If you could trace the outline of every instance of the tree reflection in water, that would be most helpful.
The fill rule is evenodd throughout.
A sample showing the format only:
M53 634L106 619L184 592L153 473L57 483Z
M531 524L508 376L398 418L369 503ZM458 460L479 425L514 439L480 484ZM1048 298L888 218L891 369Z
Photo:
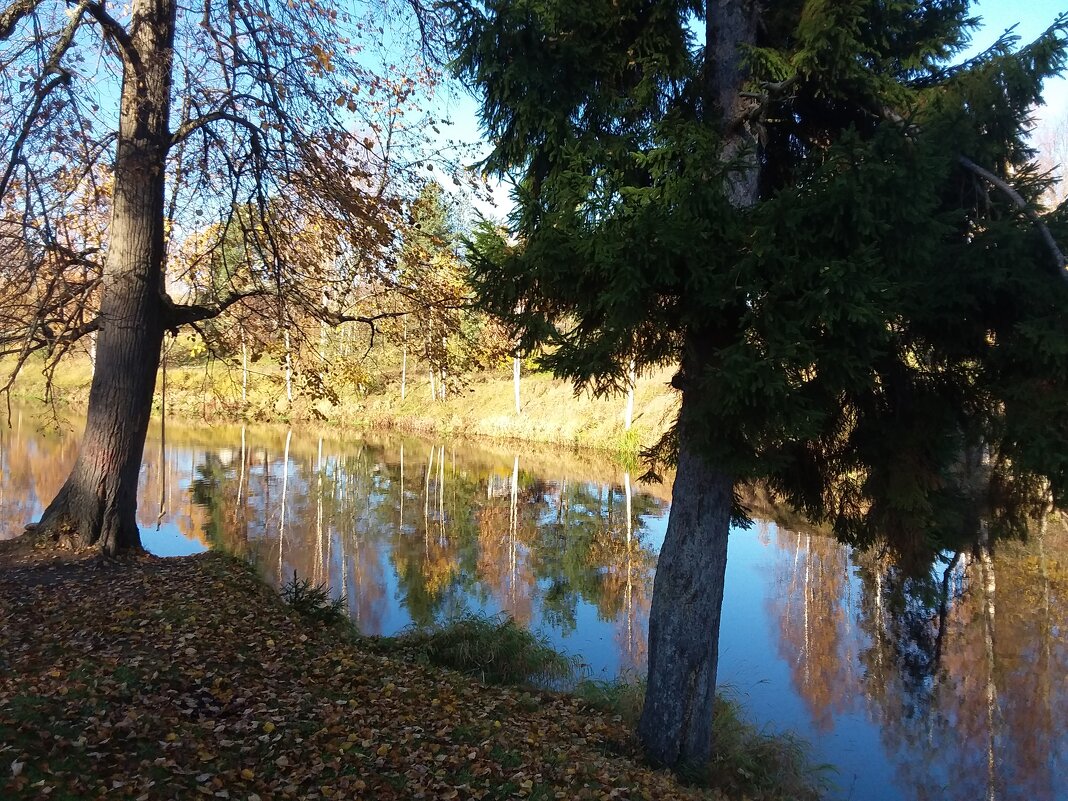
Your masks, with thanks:
M1064 778L1066 737L1062 722L1068 715L1068 648L1062 635L1068 623L1068 530L1061 520L1048 521L1026 542L992 543L981 535L968 550L940 555L928 573L908 576L876 551L854 553L830 538L780 531L776 538L779 593L768 600L771 613L779 622L779 655L790 664L792 684L807 706L817 729L827 731L841 712L860 709L875 721L906 797L918 801L992 799L1064 799L1068 794Z
M643 672L652 576L667 507L666 490L636 486L630 475L612 465L557 452L371 437L344 443L265 428L184 429L169 425L165 458L149 446L142 475L141 521L149 545L161 498L168 512L163 525L210 546L249 556L274 582L298 574L346 596L351 619L367 634L391 634L410 624L422 625L464 609L508 613L611 674ZM891 764L900 791L876 788L884 797L921 800L1068 799L1068 732L1068 528L1053 517L1023 542L978 541L939 555L928 572L906 573L877 551L857 552L790 521L791 530L765 523L757 534L735 533L760 549L762 580L755 582L728 567L728 594L762 594L771 647L760 659L785 665L788 683L759 690L800 698L807 719L775 723L810 732L819 745L849 716L861 717L881 738L884 753L864 756ZM76 437L47 434L17 418L0 433L0 530L8 537L20 531L61 484L76 453Z

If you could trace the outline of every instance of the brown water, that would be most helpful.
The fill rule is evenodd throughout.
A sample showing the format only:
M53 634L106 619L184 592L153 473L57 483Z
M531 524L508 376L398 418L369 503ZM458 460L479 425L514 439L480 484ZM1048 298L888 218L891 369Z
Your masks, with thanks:
M666 527L668 489L644 487L611 462L528 445L512 447L372 435L340 442L276 428L170 428L166 454L150 439L142 475L140 518L146 548L165 556L221 547L249 556L274 583L299 574L344 595L353 621L367 634L389 634L466 610L509 614L583 660L594 677L641 674L645 667L645 636L656 556ZM1068 530L1053 522L1029 540L944 558L924 579L905 579L875 554L854 552L830 539L760 521L751 530L731 533L719 679L742 699L754 719L774 730L791 729L812 742L817 760L836 766L834 798L916 801L989 799L1068 800ZM0 537L20 531L60 486L75 455L76 436L44 432L18 417L0 439Z

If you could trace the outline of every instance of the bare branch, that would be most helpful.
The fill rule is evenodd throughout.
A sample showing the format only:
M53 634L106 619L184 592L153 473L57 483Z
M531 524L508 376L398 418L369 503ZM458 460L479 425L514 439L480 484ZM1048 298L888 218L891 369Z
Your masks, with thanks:
M1068 260L1058 246L1050 230L1036 210L1016 189L993 173L980 166L961 154L958 158L959 163L970 171L987 181L1007 196L1019 210L1023 212L1039 231L1043 240L1054 259L1058 272L1062 279L1068 281Z
M8 39L16 26L23 18L34 12L43 0L17 0L0 13L0 42Z
M125 59L139 76L143 73L143 62L129 34L124 27L107 12L102 3L98 2L87 3L86 10L90 15L101 27L108 38L115 42Z
M216 304L176 304L167 296L163 295L165 325L169 328L173 328L183 325L192 325L198 322L218 317L230 307L246 299L272 294L272 291L264 288L259 288L251 290L236 292L222 299Z
M259 127L241 116L228 112L218 111L184 122L179 127L171 136L170 147L175 147L198 130L218 121L227 121L246 129L256 137L261 133Z
M34 101L13 144L10 158L0 179L0 198L5 195L15 169L22 157L22 149L36 119L46 99L54 89L70 82L71 74L60 66L60 62L73 43L74 37L89 3L88 0L82 0L55 45L41 75L38 79L38 87L34 94ZM46 81L49 74L54 76ZM7 37L0 35L0 40Z

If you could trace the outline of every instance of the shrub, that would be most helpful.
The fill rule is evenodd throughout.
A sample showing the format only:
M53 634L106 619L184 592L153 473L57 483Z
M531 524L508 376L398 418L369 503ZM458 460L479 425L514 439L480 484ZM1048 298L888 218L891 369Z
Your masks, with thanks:
M331 600L328 586L321 584L313 586L309 580L299 578L294 570L293 579L283 585L280 592L284 602L303 617L330 625L337 623L346 617L344 596Z
M556 651L544 636L531 632L519 625L508 615L490 616L478 614L464 614L427 629L410 629L394 640L394 647L414 652L417 657L430 663L478 676L483 682L499 684L550 684L564 682L574 677L578 664L574 658Z

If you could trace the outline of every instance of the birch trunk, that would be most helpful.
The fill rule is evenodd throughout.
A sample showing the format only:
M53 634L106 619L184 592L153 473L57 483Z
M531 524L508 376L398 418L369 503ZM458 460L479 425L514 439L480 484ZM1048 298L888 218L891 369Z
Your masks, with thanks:
M513 361L513 380L514 390L515 412L518 417L521 413L520 388L521 366L521 360L517 355Z
M292 369L291 346L289 329L287 324L284 330L285 366L285 375L286 395L289 402L293 401L292 382Z
M625 411L624 427L626 431L629 431L632 425L634 405L634 401L636 378L635 360L633 358L629 360L628 371L628 387Z
M242 356L242 388L241 399L243 408L247 402L248 370L248 354L247 343L244 334L242 334L241 344Z
M402 348L402 365L401 388L401 400L405 400L406 388L407 349L407 326L406 319L403 323Z

